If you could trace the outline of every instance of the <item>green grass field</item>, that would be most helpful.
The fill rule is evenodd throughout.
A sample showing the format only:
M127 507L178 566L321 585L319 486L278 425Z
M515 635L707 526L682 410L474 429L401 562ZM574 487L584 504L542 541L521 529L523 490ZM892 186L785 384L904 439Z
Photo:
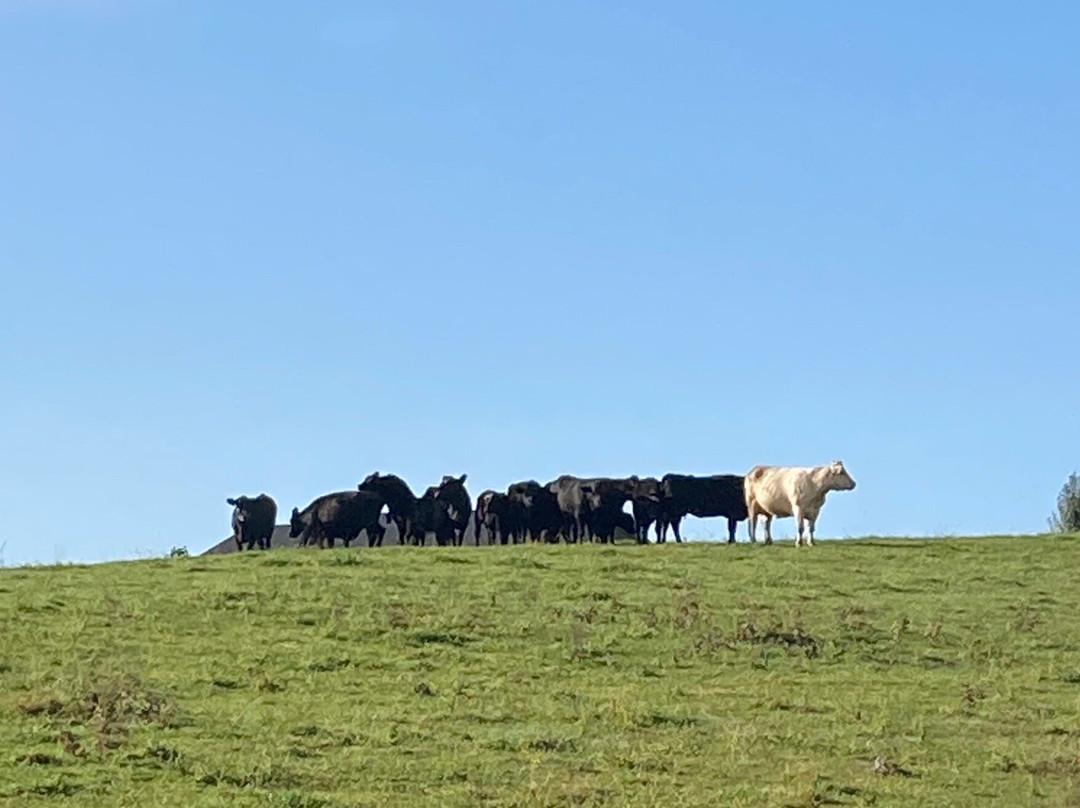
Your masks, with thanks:
M780 545L530 546L474 549L284 550L235 556L0 570L0 805L129 806L749 806L877 805L884 806L1080 805L1080 539L1020 537L944 540L875 540L823 543L810 550Z

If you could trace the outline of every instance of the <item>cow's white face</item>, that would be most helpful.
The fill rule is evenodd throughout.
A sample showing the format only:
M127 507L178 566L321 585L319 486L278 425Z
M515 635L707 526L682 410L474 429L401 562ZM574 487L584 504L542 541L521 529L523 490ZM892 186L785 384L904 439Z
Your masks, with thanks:
M841 461L836 461L829 466L829 477L830 487L834 490L851 490L855 488L856 484L845 468Z

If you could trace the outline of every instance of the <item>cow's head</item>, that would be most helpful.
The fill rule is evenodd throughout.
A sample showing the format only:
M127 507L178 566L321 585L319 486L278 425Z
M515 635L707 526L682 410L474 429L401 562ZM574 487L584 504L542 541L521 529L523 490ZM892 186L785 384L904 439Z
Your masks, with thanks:
M304 526L303 520L301 518L298 508L294 507L292 510L290 521L290 529L289 536L292 538L296 538L303 532Z
M647 501L659 503L661 499L659 483L654 477L636 480L632 491L632 495L635 501Z
M379 480L381 475L376 471L368 475L357 487L359 490L363 490Z
M534 503L536 490L540 489L540 485L530 480L529 482L515 483L508 488L508 497L513 501L518 503L526 508L531 508Z
M841 461L837 460L828 466L828 476L830 488L834 490L851 490L855 488L856 484L854 480L847 471Z
M462 486L466 480L467 474L463 474L459 477L454 477L451 475L444 475L440 484L440 487L456 486Z

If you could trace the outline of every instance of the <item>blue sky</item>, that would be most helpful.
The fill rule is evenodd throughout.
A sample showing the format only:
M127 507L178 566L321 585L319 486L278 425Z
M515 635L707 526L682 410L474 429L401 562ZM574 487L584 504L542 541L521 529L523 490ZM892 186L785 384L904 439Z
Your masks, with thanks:
M813 464L843 458L860 487L831 498L818 524L821 536L1042 531L1063 478L1079 464L1080 86L1076 4L654 3L226 3L119 0L0 0L0 370L0 539L5 563L130 557L206 547L228 533L227 495L268 491L285 510L327 491L351 487L373 469L398 472L420 490L446 473L468 472L472 491L561 474L741 473L756 463ZM696 523L690 535L722 534L722 524Z

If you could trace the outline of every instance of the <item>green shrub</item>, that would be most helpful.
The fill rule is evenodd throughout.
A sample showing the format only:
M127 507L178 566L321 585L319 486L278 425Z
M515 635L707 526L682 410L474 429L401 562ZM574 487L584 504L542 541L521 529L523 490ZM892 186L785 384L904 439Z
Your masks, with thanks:
M1058 496L1056 513L1051 515L1049 522L1052 531L1061 533L1080 532L1080 477L1073 471L1063 486Z

